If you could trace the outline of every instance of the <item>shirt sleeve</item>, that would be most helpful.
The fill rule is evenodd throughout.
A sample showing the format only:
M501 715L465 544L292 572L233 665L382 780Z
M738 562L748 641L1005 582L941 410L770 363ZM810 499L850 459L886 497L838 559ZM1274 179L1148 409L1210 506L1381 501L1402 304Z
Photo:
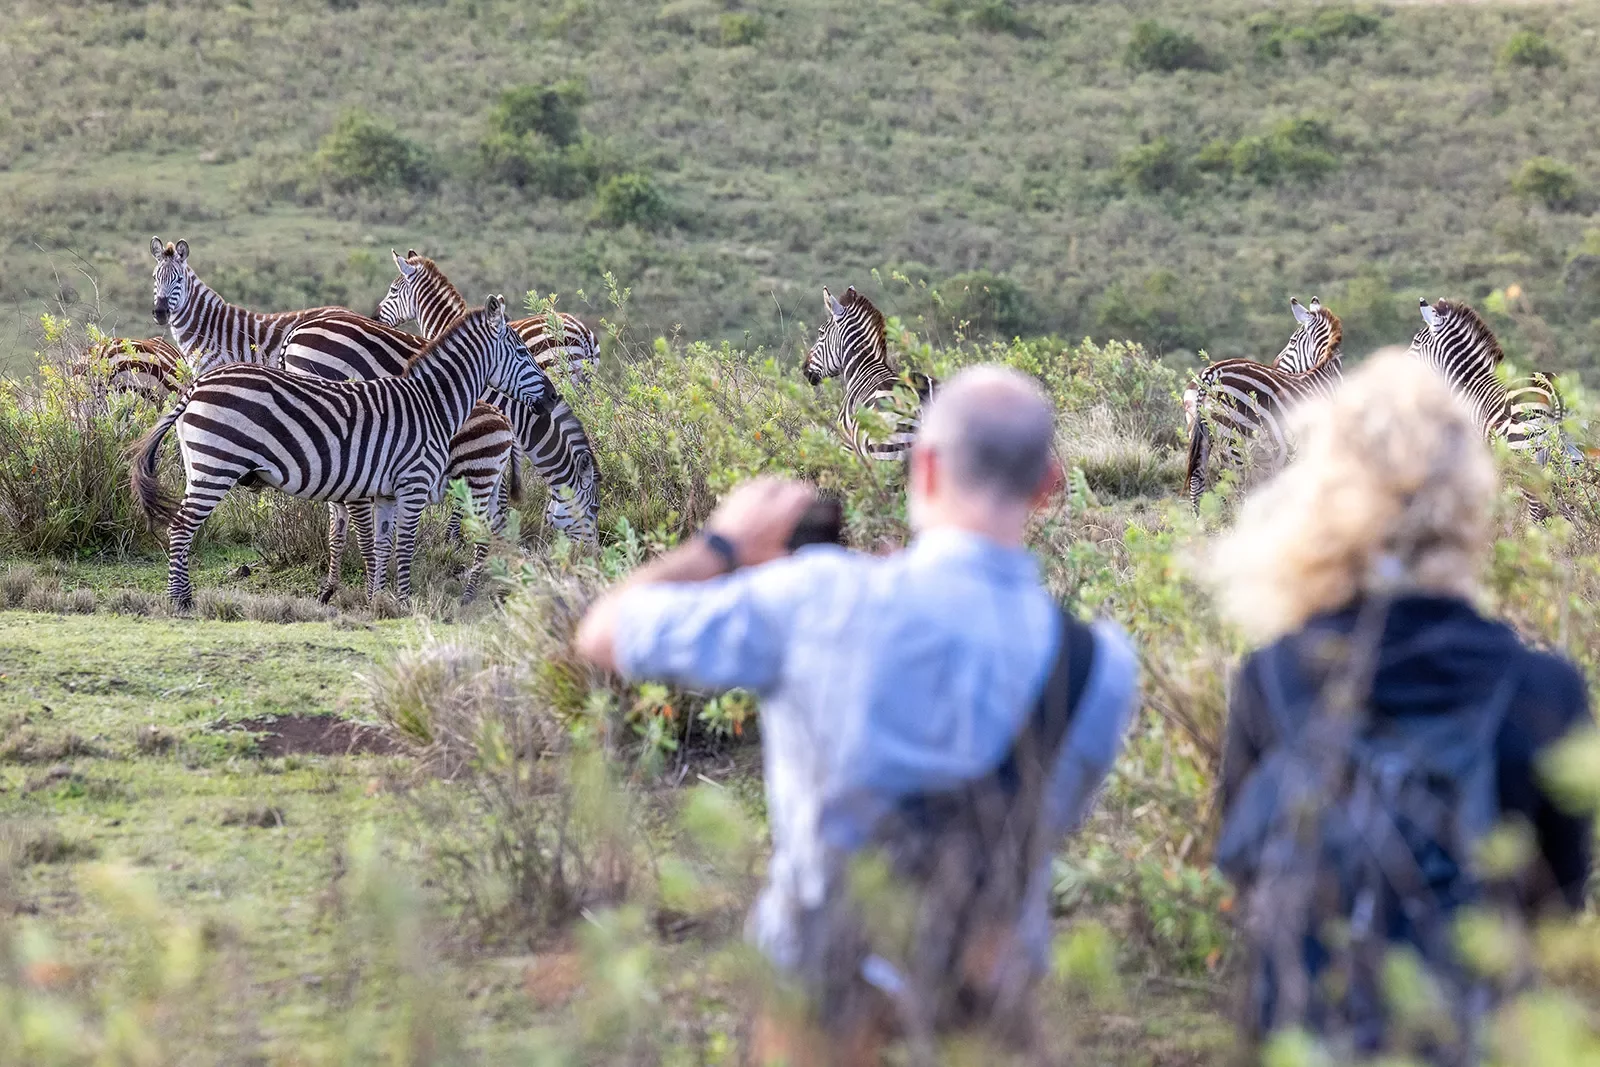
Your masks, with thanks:
M621 674L631 679L649 678L709 689L745 688L762 694L772 691L780 679L797 608L808 587L814 590L834 570L823 553L810 552L705 582L652 584L627 590L618 605L615 656Z

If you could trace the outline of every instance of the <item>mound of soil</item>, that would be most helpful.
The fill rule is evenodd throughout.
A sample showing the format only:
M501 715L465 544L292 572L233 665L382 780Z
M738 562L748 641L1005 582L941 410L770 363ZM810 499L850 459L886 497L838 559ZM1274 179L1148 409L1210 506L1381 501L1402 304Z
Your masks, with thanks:
M231 728L245 730L258 735L257 748L263 756L273 757L294 754L333 755L377 754L392 755L403 752L400 746L371 726L329 716L309 715L304 716L291 715L244 720L230 724Z

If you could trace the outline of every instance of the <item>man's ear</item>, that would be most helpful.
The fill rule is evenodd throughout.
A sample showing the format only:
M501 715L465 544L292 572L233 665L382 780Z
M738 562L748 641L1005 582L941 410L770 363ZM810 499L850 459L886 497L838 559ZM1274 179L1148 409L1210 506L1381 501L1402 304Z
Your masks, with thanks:
M909 486L925 499L936 492L940 474L938 454L924 444L913 443L910 454Z
M1053 452L1048 459L1046 471L1030 502L1030 506L1035 509L1044 507L1053 497L1065 487L1066 481L1064 469L1058 457Z

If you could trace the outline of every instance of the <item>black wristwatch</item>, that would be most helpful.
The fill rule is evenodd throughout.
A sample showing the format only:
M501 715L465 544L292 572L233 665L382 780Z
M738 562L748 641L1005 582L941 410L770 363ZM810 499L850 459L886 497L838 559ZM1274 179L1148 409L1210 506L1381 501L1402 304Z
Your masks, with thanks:
M715 531L705 530L699 534L700 539L721 561L723 565L723 573L730 573L740 566L737 549L731 540Z

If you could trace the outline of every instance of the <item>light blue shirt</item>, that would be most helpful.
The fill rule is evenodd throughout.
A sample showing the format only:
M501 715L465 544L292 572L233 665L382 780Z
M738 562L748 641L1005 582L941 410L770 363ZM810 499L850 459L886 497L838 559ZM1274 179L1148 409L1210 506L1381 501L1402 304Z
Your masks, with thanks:
M763 752L773 850L767 886L751 918L749 934L779 967L796 965L798 916L822 902L830 848L860 836L847 814L861 815L863 795L884 800L915 792L941 790L986 773L1003 759L1043 689L1059 640L1060 618L1031 554L962 531L943 529L920 535L905 552L881 558L829 546L810 546L792 556L708 582L645 586L629 591L619 606L615 656L622 673L710 689L745 688L762 696ZM1048 814L1061 831L1075 825L1115 757L1133 702L1138 668L1118 630L1097 626L1095 664L1053 778ZM1047 929L1047 872L1041 871L1023 924L1041 961ZM847 813L838 826L824 821L824 806Z

